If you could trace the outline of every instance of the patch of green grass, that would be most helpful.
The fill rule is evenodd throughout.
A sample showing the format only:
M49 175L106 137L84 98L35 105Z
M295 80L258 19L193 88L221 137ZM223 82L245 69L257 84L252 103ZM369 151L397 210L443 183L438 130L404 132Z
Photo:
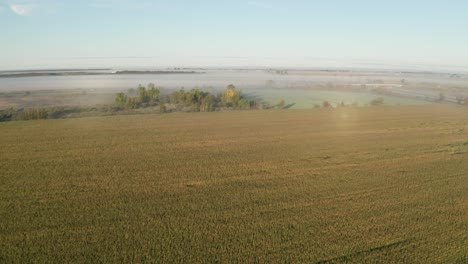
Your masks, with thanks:
M252 96L256 96L261 98L268 102L276 102L284 98L286 104L291 104L296 103L290 108L300 109L313 108L316 104L321 106L324 101L328 101L334 105L339 104L343 102L347 105L357 104L359 106L364 106L369 105L371 101L378 97L384 97L384 105L416 105L429 104L424 101L388 96L384 96L367 93L336 91L307 90L305 89L275 89L272 88L268 89L260 89L250 93Z

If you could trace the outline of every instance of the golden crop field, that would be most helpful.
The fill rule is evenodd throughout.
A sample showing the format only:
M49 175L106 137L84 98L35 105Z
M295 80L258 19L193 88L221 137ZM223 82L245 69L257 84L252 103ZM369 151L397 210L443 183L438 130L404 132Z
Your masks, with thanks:
M0 262L5 263L105 263L229 263L466 263L468 259L468 107L432 105L357 108L271 111L243 111L204 113L181 113L9 122L0 124Z

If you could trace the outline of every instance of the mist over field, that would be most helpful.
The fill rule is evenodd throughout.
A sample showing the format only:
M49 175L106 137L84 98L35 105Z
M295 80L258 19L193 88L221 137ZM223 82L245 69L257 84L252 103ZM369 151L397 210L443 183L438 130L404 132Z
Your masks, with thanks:
M360 0L356 1L250 0L229 1L149 0L0 0L0 263L398 263L468 263L468 48L468 2L464 0L388 1Z
M189 90L196 88L219 94L229 85L233 84L247 96L275 103L280 100L284 100L294 108L312 108L317 105L321 105L324 100L336 105L343 103L347 105L356 104L363 106L368 105L375 97L384 96L386 105L435 103L443 94L443 99L439 103L460 104L468 95L468 75L450 73L428 72L367 71L351 69L339 70L322 69L317 70L277 69L246 69L166 68L157 73L146 73L147 70L134 70L126 74L116 74L117 70L108 69L102 70L80 70L66 71L62 70L48 71L11 71L0 73L0 108L6 109L12 107L37 107L73 105L78 106L91 106L101 104L113 104L116 93L136 89L138 85L153 83L166 94L181 89Z

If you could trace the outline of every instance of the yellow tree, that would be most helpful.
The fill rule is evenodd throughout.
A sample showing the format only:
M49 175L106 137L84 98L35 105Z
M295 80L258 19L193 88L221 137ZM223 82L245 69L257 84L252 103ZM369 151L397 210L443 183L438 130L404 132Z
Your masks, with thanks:
M234 85L230 84L227 88L223 93L221 100L224 105L228 107L237 107L238 103L241 98L241 94L240 91L237 91Z

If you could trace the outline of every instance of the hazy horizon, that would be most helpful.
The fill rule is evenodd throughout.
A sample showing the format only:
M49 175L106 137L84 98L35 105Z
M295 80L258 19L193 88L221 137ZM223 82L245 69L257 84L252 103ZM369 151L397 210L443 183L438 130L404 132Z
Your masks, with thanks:
M393 71L414 71L418 72L427 71L432 72L463 73L468 73L468 66L458 65L450 65L422 63L408 63L406 64L394 62L374 61L342 61L329 59L315 58L275 58L249 57L218 57L198 58L204 62L198 63L187 63L191 59L196 59L198 57L184 58L176 57L168 58L160 57L135 58L123 57L106 57L80 58L56 60L51 60L46 63L36 62L17 67L0 67L0 71L50 70L71 69L96 69L143 70L160 69L183 68L193 69L197 68L212 69L266 69L270 68L316 70L322 70L326 69L335 70L359 70L370 71L374 70Z

